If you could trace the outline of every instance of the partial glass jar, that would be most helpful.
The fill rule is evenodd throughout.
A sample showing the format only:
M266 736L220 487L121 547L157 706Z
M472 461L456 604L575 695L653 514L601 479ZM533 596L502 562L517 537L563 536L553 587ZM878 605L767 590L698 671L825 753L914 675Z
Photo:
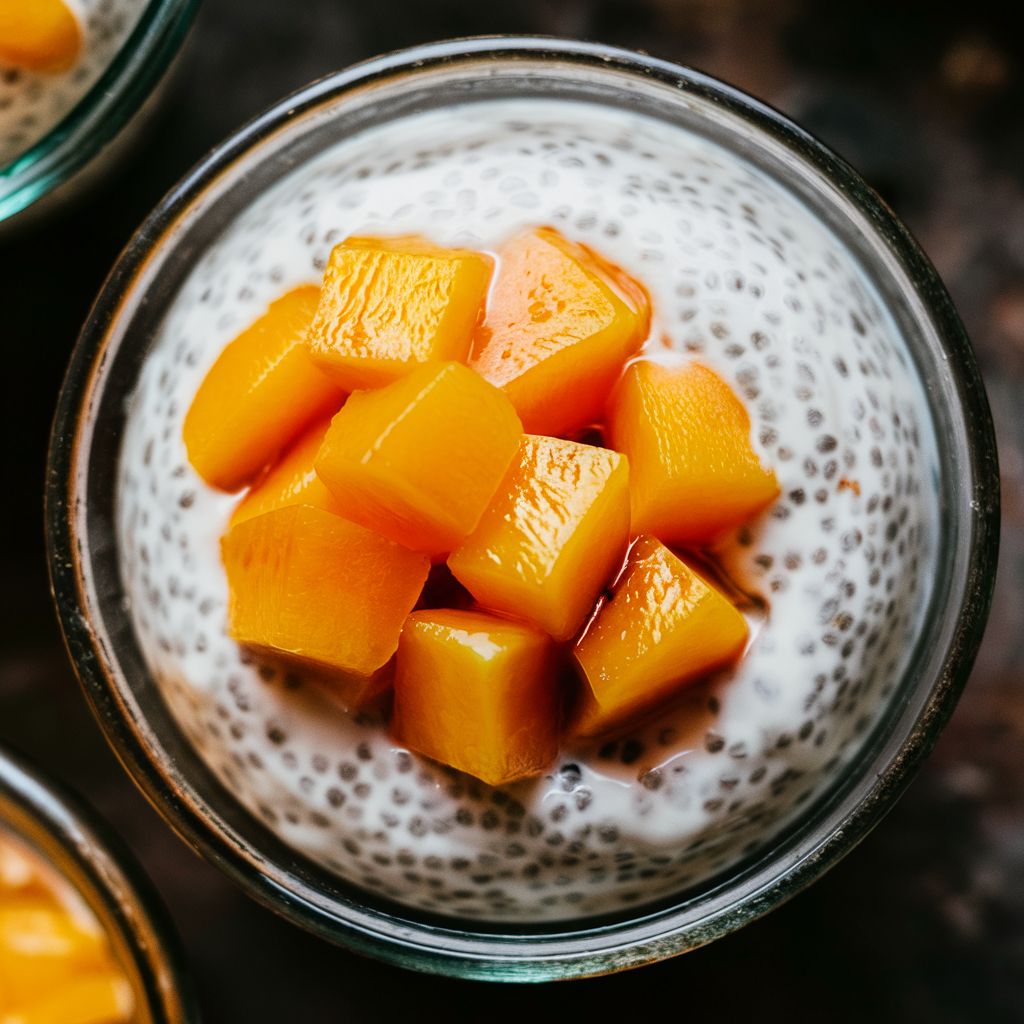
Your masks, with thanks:
M791 121L734 89L695 72L650 57L588 44L540 39L488 38L441 43L379 58L322 80L293 95L236 133L171 191L130 243L89 316L65 382L51 443L47 518L54 593L77 671L108 737L136 781L178 832L259 900L317 934L403 966L465 977L531 981L605 973L683 952L734 930L787 899L847 853L885 813L931 747L955 704L982 635L993 583L998 527L998 473L990 416L969 343L936 273L901 224L851 169ZM699 886L607 917L507 924L418 912L344 880L291 847L247 809L200 753L168 706L133 625L117 528L118 479L128 404L167 315L195 266L239 218L286 176L343 140L427 111L506 99L580 102L611 111L625 110L704 137L759 168L805 203L863 268L906 342L910 371L919 379L937 440L935 483L939 507L934 574L917 633L907 644L905 668L892 679L893 693L853 755L788 825L747 858Z
M25 222L30 205L35 213L72 195L116 158L156 97L156 91L183 42L198 6L198 0L139 0L98 4L93 0L77 0L68 7L81 25L82 47L70 68L56 72L41 72L0 64L0 229Z
M18 898L17 878L0 879L0 912L11 909L4 938L18 947L19 909L28 913L36 939L46 939L51 954L98 925L110 949L103 948L103 960L109 955L123 977L115 981L118 1005L131 1006L130 1024L187 1024L200 1019L185 974L177 937L149 881L116 836L80 800L66 792L14 754L0 751L0 853L5 857L0 865L8 875L34 871L38 860L39 889L67 889L73 915L80 905L87 931L83 932L57 914L52 925L39 919L33 903ZM99 973L79 975L78 995L101 1001L111 997L96 983L104 979ZM62 994L60 978L53 979L46 1001L47 1012L55 1013L62 997L75 998L70 988ZM0 975L0 1018L7 1012L20 1021L23 1005L5 1006L5 979ZM22 949L24 964L38 965L41 959L32 957L33 948ZM85 1020L87 1006L75 1005ZM2 976L4 953L0 948L0 972ZM100 950L88 950L95 960Z

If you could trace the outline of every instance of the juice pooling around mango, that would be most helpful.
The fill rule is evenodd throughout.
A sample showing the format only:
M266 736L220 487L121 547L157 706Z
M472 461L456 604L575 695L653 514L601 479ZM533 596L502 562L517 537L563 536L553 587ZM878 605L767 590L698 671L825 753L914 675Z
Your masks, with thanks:
M721 148L684 130L615 110L551 101L484 102L418 115L354 136L295 171L252 205L201 259L167 315L134 396L121 459L119 528L123 573L139 641L181 727L226 786L283 839L358 887L431 912L497 920L545 920L613 912L693 886L759 848L839 774L886 702L927 602L935 525L934 438L903 342L864 274L825 226L781 185ZM181 439L183 413L222 348L286 289L319 281L332 247L348 235L420 235L440 244L495 252L522 229L548 223L614 261L649 290L654 317L644 358L673 366L694 357L721 376L745 403L756 454L775 471L782 492L757 520L716 541L716 560L747 600L750 647L734 668L690 690L643 728L614 741L566 741L550 773L496 790L409 752L372 716L349 717L303 675L255 660L226 636L227 586L218 548L235 500L208 488L191 469Z

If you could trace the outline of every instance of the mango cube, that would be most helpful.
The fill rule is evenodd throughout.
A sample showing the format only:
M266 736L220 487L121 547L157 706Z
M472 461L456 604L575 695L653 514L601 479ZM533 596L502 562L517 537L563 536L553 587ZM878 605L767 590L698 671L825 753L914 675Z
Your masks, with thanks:
M229 585L228 632L238 642L309 663L336 675L339 696L354 707L376 696L381 686L379 673L397 649L402 624L416 602L430 569L427 558L325 510L306 505L289 505L238 523L222 539L222 555Z
M584 678L584 689L572 731L579 736L599 735L619 726L673 694L682 685L738 658L747 641L748 629L745 619L721 593L653 537L643 536L634 543L612 598L603 605L576 646L573 654Z
M77 19L64 0L0 0L0 61L33 71L54 73L66 70L74 64L82 46L82 33Z
M73 974L67 978L52 977L36 998L16 1004L12 1012L0 1019L13 1024L122 1024L132 1020L135 1003L131 984L121 972L114 969L105 969L94 973Z
M541 632L529 626L472 611L430 610L413 613L406 622L399 647L395 684L394 728L397 739L410 748L496 786L543 772L556 757L559 744L559 697L551 641Z
M132 987L116 964L106 936L99 924L85 909L68 902L66 886L51 867L16 839L8 839L0 828L0 1023L9 1024L124 1024L135 1019Z
M315 367L306 352L305 337L316 308L319 292L314 286L296 288L272 303L264 314L226 346L202 382L185 417L183 435L190 462L209 485L233 492L252 480L280 454L311 421L337 410L345 394Z
M499 269L489 302L485 322L477 334L471 364L482 376L507 394L529 433L564 436L599 420L604 403L627 358L643 344L649 328L649 300L642 286L587 247L567 240L552 228L542 228L516 236L499 250Z
M628 464L625 458L610 450L548 437L524 435L511 470L475 530L449 558L448 564L455 576L484 607L519 617L539 626L556 640L567 640L580 628L602 589L620 567L628 544L629 524Z
M609 400L608 423L610 444L629 457L633 533L652 533L667 544L690 545L711 542L718 534L751 518L776 498L780 490L774 472L762 467L752 445L747 410L725 382L709 369L695 362L676 369L643 360L628 367Z
M82 926L47 893L44 897L23 897L6 900L0 905L0 994L5 995L15 1005L34 1000L49 992L56 981L65 980L77 973L100 970L109 960L106 939L102 932Z
M462 364L451 362L425 365L378 391L353 393L331 424L316 462L316 471L334 496L343 515L414 550L434 555L447 554L475 529L518 449L522 428L511 405L503 394Z
M309 350L316 364L347 390L374 388L388 383L429 361L464 361L488 290L493 264L486 254L460 249L444 249L413 235L393 238L352 237L333 248L325 272L320 301L309 337Z
M271 468L255 482L235 508L230 522L231 526L278 508L299 504L310 505L340 515L337 503L315 471L315 461L331 422L330 416L313 422Z

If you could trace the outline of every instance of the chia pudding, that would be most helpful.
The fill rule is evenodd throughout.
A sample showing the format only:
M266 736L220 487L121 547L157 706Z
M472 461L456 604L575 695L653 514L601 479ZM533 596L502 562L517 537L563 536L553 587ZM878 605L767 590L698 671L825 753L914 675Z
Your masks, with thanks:
M908 350L865 273L826 225L778 182L697 134L634 114L574 102L525 100L480 102L416 115L359 133L290 173L237 218L196 264L155 338L130 407L119 470L118 537L131 618L150 667L184 734L242 804L291 846L353 884L423 911L495 921L537 922L616 912L694 887L763 847L844 770L888 700L911 652L931 589L938 502L935 437ZM652 723L619 740L567 744L553 769L540 778L494 789L396 746L379 716L346 714L320 685L241 650L226 634L227 586L218 546L237 498L211 489L190 467L182 438L182 420L200 383L224 346L287 288L319 281L331 248L349 234L422 234L440 243L491 250L520 228L547 223L606 254L648 288L654 317L647 351L669 361L696 357L723 377L747 404L757 454L776 472L782 494L763 516L727 537L713 554L723 576L754 606L751 647L734 667L686 691Z
M77 19L82 35L81 49L71 67L58 72L39 72L13 66L0 61L0 166L9 164L36 144L67 116L99 79L112 62L143 14L149 0L64 0Z

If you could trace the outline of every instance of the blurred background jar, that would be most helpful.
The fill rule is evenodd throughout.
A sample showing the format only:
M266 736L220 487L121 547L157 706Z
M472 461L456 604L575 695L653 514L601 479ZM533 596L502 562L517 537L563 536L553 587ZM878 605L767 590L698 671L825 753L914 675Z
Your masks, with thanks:
M118 839L80 800L58 787L17 756L0 750L0 1023L5 1024L185 1024L197 1018L182 967L178 939L148 880Z
M39 215L77 194L109 168L130 145L158 102L160 87L183 42L199 0L0 0L0 231L29 224Z

